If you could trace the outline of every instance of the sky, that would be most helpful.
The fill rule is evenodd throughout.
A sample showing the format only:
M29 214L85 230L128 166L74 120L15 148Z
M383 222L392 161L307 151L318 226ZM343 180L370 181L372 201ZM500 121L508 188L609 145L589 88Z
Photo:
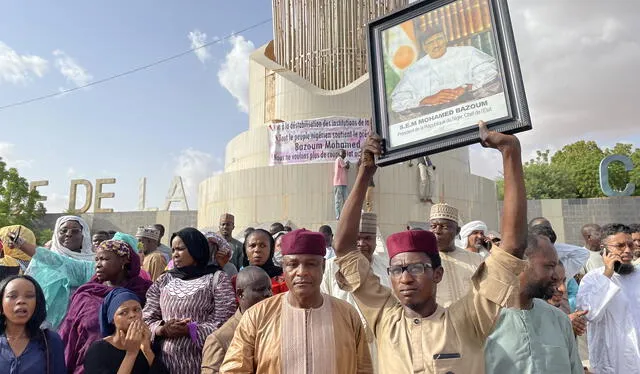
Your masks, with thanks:
M50 213L66 210L71 179L79 179L117 178L116 185L104 185L104 192L115 192L116 198L104 200L102 207L122 211L137 210L139 178L147 177L147 207L162 207L174 175L182 176L191 209L197 209L197 185L204 179L222 171L226 142L248 128L248 54L272 39L271 2L257 0L170 2L135 1L83 2L33 0L28 2L3 2L0 14L0 156L29 180L49 180L49 186L38 189L49 198L45 205ZM640 22L640 3L636 0L597 1L593 0L511 0L509 4L534 130L519 135L525 161L539 149L556 150L579 139L596 140L602 147L625 141L640 147L640 128L634 115L640 81ZM470 150L472 172L492 179L501 174L501 164L497 153L473 145ZM205 44L213 44L156 66L51 98L17 106L11 104L71 89L141 67Z

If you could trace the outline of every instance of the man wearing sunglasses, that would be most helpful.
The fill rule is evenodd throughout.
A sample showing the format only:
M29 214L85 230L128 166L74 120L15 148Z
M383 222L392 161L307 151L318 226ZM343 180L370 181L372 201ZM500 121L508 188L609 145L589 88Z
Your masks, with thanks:
M501 309L518 303L518 274L525 268L525 262L521 260L526 246L526 201L519 140L514 136L489 131L484 123L480 123L480 139L483 146L498 149L502 153L505 179L505 200L502 221L502 249L495 248L473 277L470 292L446 309L436 303L437 286L443 275L436 236L430 231L405 231L391 235L387 240L390 262L388 270L393 291L380 285L380 281L372 272L367 260L357 249L356 243L362 206L368 182L376 171L374 154L381 154L380 138L374 135L368 138L363 149L363 159L354 187L345 204L334 243L340 270L336 277L342 289L352 292L358 306L377 339L379 371L383 373L484 373L484 342L495 324Z
M590 311L586 314L590 365L594 372L600 374L629 373L640 373L640 313L640 274L639 267L633 265L633 244L631 230L627 225L613 223L602 227L602 243L604 267L597 268L590 271L582 278L576 301L578 309Z

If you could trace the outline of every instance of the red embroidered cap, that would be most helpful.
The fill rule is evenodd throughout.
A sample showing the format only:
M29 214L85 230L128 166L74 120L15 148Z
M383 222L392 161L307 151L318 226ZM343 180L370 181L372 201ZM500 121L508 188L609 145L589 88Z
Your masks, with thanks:
M323 234L317 232L313 232L305 229L297 229L283 236L281 243L281 251L282 255L309 254L323 256L326 254L325 241Z
M391 259L398 254L408 252L422 252L428 254L438 254L437 240L434 234L430 231L418 230L408 230L393 234L387 238L387 247L390 260Z

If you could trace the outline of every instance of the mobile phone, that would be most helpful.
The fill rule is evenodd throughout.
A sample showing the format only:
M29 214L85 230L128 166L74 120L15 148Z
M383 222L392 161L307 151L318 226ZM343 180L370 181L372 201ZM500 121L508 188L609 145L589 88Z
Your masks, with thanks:
M620 268L622 265L620 261L615 261L614 264L614 270L616 273L619 272ZM609 253L608 249L606 246L604 250L603 256L607 256Z

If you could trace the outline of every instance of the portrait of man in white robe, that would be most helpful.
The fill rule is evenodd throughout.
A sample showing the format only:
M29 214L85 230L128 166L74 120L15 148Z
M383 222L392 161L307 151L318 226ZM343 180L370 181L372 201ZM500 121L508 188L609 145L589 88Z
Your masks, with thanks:
M503 91L495 58L473 46L448 46L447 36L440 25L435 24L427 29L419 38L419 43L425 55L405 70L401 80L393 90L389 98L391 111L398 113L418 108L421 114L439 110L449 106L493 95Z

